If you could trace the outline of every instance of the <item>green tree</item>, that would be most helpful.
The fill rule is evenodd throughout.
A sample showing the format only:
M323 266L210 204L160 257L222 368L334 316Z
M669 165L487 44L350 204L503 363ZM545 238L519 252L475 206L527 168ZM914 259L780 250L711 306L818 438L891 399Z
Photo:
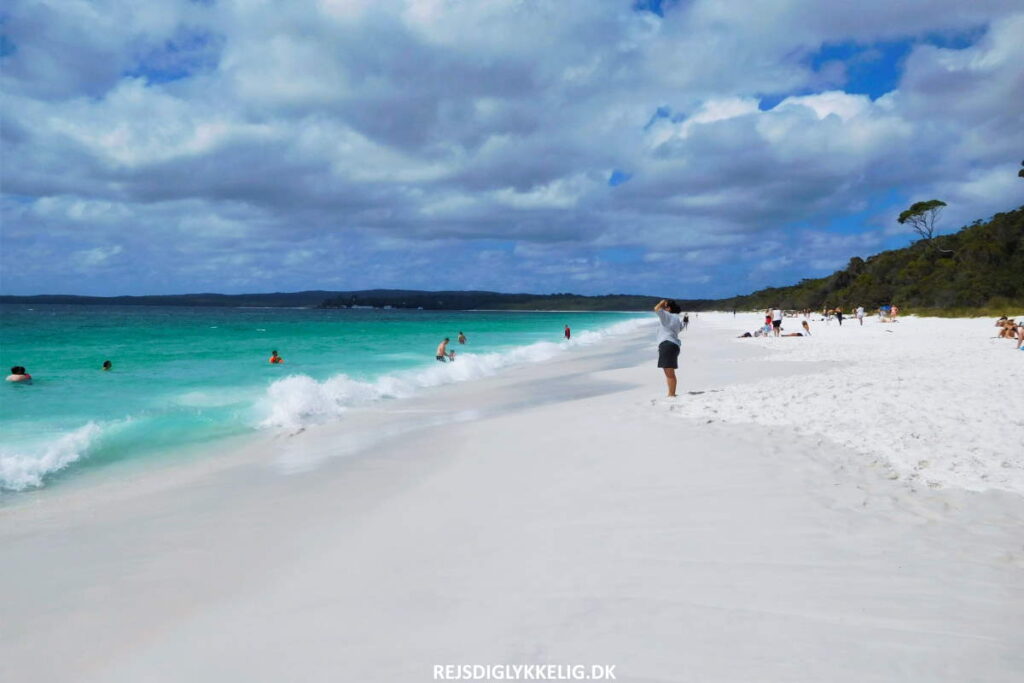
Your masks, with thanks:
M934 199L927 201L913 203L909 209L903 211L897 220L901 224L910 224L911 228L926 241L930 243L934 237L936 223L947 204L941 200Z

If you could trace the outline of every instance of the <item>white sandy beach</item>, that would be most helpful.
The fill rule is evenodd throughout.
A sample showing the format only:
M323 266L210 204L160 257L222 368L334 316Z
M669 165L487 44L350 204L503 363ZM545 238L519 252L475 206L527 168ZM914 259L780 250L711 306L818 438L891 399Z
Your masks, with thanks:
M684 335L679 399L667 401L653 346L653 328L484 379L436 388L409 399L376 402L300 434L240 442L213 457L143 469L113 467L58 486L12 497L0 511L0 667L9 681L432 681L435 664L614 664L616 680L672 682L1019 681L1024 667L1024 431L1024 353L994 339L990 320L905 320L895 325L813 322L811 339L734 339L757 324L758 315L700 314Z

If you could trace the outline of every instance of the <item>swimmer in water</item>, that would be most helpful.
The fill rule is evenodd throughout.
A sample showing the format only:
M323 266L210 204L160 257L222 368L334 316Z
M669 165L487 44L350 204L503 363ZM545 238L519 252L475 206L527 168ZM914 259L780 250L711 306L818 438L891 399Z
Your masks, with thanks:
M112 368L112 362L109 360L105 360L102 365L102 369L105 371L110 371Z
M269 359L269 363L274 364L281 364L284 362L283 358L279 356L277 350L273 350L270 358Z
M447 350L447 346L450 340L447 336L438 346L436 350L436 360L440 362L448 362L449 360L454 361L455 357L454 351L450 352Z
M465 344L467 340L466 337L462 331L461 330L458 334L457 340L459 344Z
M32 377L26 370L24 366L15 366L10 369L10 375L6 377L6 381L11 382L24 382L31 383Z

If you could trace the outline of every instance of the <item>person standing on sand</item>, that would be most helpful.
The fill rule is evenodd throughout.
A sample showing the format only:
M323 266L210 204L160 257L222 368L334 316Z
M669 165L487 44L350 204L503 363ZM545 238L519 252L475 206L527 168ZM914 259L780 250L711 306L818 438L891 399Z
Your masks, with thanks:
M779 337L781 333L781 329L783 314L780 308L777 307L772 310L772 319L773 333L775 337Z
M688 313L683 315L682 322L682 330L686 330L688 328L689 322L689 317Z
M663 369L666 380L668 397L676 397L678 358L681 350L681 342L678 336L682 329L682 323L678 316L681 309L674 300L663 299L653 309L658 316L660 323L657 339L658 343L658 367Z
M564 337L567 341L571 339L571 331L569 325L565 325L564 330Z
M836 318L840 326L842 326L843 316L843 314L842 309L837 307L835 311Z
M865 315L865 310L863 306L858 306L856 310L856 316L859 322L860 326L863 326L864 319Z

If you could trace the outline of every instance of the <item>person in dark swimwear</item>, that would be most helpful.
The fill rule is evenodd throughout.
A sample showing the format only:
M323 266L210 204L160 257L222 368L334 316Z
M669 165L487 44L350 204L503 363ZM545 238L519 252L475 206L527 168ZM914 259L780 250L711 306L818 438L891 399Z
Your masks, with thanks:
M450 341L450 339L446 337L438 346L436 352L436 361L443 362L454 361L455 357L454 351L449 352L446 347Z
M105 360L102 365L102 369L105 371L110 371L112 368L112 362L109 360Z

